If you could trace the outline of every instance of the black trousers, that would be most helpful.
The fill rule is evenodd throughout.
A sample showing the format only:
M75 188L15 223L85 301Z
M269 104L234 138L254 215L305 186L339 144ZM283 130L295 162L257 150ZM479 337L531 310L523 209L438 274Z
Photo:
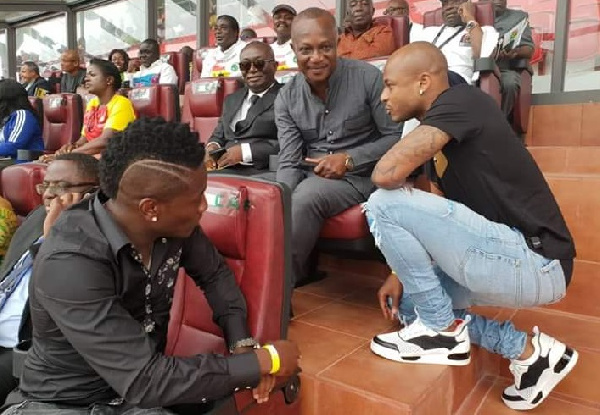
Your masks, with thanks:
M13 361L12 357L13 351L10 349L0 347L0 407L3 405L7 396L18 384L17 380L13 377L12 372L12 361Z

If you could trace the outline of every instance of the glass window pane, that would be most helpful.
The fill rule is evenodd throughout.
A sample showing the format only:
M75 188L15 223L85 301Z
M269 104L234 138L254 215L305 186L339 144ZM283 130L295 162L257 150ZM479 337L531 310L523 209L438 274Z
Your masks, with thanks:
M11 68L17 70L23 61L31 60L38 63L40 67L40 74L47 70L60 70L60 55L62 51L67 49L66 17L64 15L26 26L17 28L16 33L17 62L18 68Z
M188 0L158 0L158 20L157 24L158 34L158 39L161 44L161 52L178 51L184 46L189 46L194 49L196 48L196 1Z
M77 13L77 29L78 45L86 61L95 56L106 58L111 50L117 48L127 50L131 58L137 56L138 46L147 36L146 24L147 16L146 2L137 0L125 0Z
M571 0L570 7L570 16L566 62L565 91L600 89L600 2L596 0Z
M2 30L0 33L0 78L4 77L8 77L8 63L7 61L8 57L7 53L6 36L6 31Z

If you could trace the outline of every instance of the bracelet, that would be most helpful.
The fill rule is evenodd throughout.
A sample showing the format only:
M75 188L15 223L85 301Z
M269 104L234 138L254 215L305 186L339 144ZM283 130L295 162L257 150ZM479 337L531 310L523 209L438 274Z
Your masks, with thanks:
M280 358L278 353L276 349L273 345L269 344L263 346L264 350L266 348L270 355L272 364L271 370L268 374L273 374L277 373L280 369Z

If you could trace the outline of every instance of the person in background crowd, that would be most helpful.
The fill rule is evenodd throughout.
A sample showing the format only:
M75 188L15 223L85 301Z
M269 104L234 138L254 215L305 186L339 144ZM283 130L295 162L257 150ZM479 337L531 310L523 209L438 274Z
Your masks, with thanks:
M375 23L373 17L375 11L372 0L348 0L347 5L349 24L345 29L343 34L339 36L337 48L338 56L348 58L362 60L382 56L390 55L395 49L394 43L394 38L391 26L384 24Z
M111 139L100 163L100 191L89 200L79 203L61 214L37 254L31 279L30 308L34 330L32 345L24 362L19 389L8 396L7 403L14 406L5 411L5 415L57 414L67 406L70 414L110 413L124 415L147 415L174 414L168 407L184 404L197 404L195 414L205 413L224 400L231 401L238 388L255 388L253 394L259 403L264 402L275 384L275 376L289 376L298 370L299 354L297 346L290 341L277 340L265 347L252 348L259 345L250 335L244 298L227 263L198 226L206 208L207 173L204 164L204 146L186 124L142 118ZM213 311L213 320L222 329L231 355L210 353L184 357L166 356L164 352L175 283L180 267L202 288Z
M47 94L51 93L52 89L50 84L44 78L40 76L39 67L34 61L24 61L20 70L20 79L24 88L26 89L28 96L34 96L42 98Z
M493 0L495 12L495 17L494 26L501 38L507 33L521 22L527 22L520 38L520 42L507 49L503 47L499 52L496 61L501 73L502 97L502 110L508 116L511 114L516 98L521 86L521 78L518 72L511 70L510 65L511 61L522 59L530 60L534 52L534 46L531 29L528 22L528 15L525 11L511 9L507 8L507 0Z
M28 292L28 285L33 266L33 252L37 251L45 228L49 229L57 218L60 212L81 198L81 195L95 188L98 184L98 162L94 157L83 154L64 154L58 156L47 168L43 182L37 185L36 190L43 198L43 204L31 212L16 231L11 241L0 271L0 407L4 404L6 397L18 384L17 379L13 377L13 349L19 341L31 340L32 330L29 310L27 306Z
M425 27L415 39L411 38L411 42L416 41L427 41L439 48L447 59L451 78L455 72L467 83L472 84L478 79L478 73L474 72L474 60L483 57L490 57L496 48L498 40L498 34L492 26L482 26L477 22L475 14L475 5L469 0L441 0L444 23L441 27Z
M239 66L240 55L241 51L247 44L239 38L240 27L237 21L234 17L227 15L222 15L217 18L215 29L215 35L218 47L208 50L203 60L202 66L201 77L216 77L220 76L229 77L241 77L241 72Z
M186 45L181 48L179 52L183 54L189 62L189 66L188 71L187 78L188 82L192 77L193 68L194 64L194 51L191 46Z
M12 238L18 226L18 221L11 204L7 199L0 197L0 264L2 264Z
M245 87L227 96L224 101L222 115L206 146L207 152L207 165L210 169L227 168L227 172L249 175L264 173L269 167L269 157L278 153L279 147L277 136L277 130L274 119L274 105L275 99L282 85L275 81L276 62L271 47L265 43L255 41L248 44L242 51L240 57L240 66ZM222 148L227 150L215 161L209 153Z
M90 94L97 95L88 103L84 116L84 120L81 137L77 142L63 146L56 154L61 154L73 152L94 155L99 155L105 148L108 142L116 132L123 131L135 118L133 106L129 99L117 93L121 86L121 78L118 68L111 62L100 59L94 59L90 62L85 82Z
M23 86L14 80L10 79L2 79L0 82L0 157L8 157L12 159L16 159L18 150L44 151L44 144L40 123L29 101L27 92Z
M252 39L256 39L258 36L255 30L251 28L245 28L241 31L240 36L240 40L247 42L248 41Z
M82 85L86 74L86 70L80 67L81 64L78 50L65 50L61 55L61 68L62 74L60 84L60 93L76 93L78 87Z
M400 17L405 16L409 17L410 6L407 0L390 0L387 5L385 11L384 9L383 15L393 17ZM414 39L423 28L421 24L411 21L409 24L410 35L410 39Z
M133 87L148 86L159 84L178 84L178 77L174 69L169 63L165 62L160 59L159 47L158 42L154 39L145 39L140 46L139 57L141 64L140 71L133 74L131 82Z
M335 19L328 11L317 8L307 8L295 18L292 27L292 44L298 59L299 73L281 89L275 104L275 117L280 147L277 181L287 185L292 191L292 210L293 268L296 284L304 284L311 280L309 258L317 240L324 220L366 200L374 188L370 176L374 164L402 135L402 126L390 121L380 100L382 88L382 76L380 71L369 63L336 57L337 31Z
M108 56L108 61L112 62L117 68L121 74L121 79L123 82L128 80L127 73L129 66L129 57L126 51L122 49L112 49Z
M275 6L272 12L273 20L273 27L277 37L275 42L271 44L274 54L275 59L278 65L277 69L282 70L293 69L297 68L297 59L291 45L291 31L292 23L297 13L295 9L291 6L286 4L281 4L276 6Z
M404 326L401 330L376 336L371 343L371 350L382 357L399 362L451 365L470 364L472 342L511 361L509 367L515 383L505 388L502 399L510 409L529 410L538 406L577 363L578 355L576 351L534 327L531 334L518 331L511 321L497 321L466 311L474 305L516 308L534 307L554 303L563 298L571 278L575 253L574 242L550 188L534 159L516 136L494 99L479 89L465 84L449 87L446 60L437 47L425 42L417 42L402 48L389 59L384 70L385 88L381 96L392 119L397 123L413 117L421 120L421 125L397 143L378 162L372 174L373 181L380 189L371 195L365 209L375 241L395 274L390 276L379 291L380 306L387 317L394 317L399 309ZM436 175L443 197L413 188L406 180L412 170L435 158Z

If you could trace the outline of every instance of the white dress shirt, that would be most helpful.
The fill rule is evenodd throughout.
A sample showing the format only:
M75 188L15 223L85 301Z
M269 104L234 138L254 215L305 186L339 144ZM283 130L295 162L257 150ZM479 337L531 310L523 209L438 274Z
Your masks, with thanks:
M235 127L236 123L240 121L245 120L248 112L252 104L251 102L252 96L257 96L261 98L272 88L274 84L273 84L261 93L256 94L250 91L242 103L239 109L233 117L230 125L231 129L235 131ZM243 164L251 164L253 161L252 156L251 147L249 143L241 143L242 160Z

